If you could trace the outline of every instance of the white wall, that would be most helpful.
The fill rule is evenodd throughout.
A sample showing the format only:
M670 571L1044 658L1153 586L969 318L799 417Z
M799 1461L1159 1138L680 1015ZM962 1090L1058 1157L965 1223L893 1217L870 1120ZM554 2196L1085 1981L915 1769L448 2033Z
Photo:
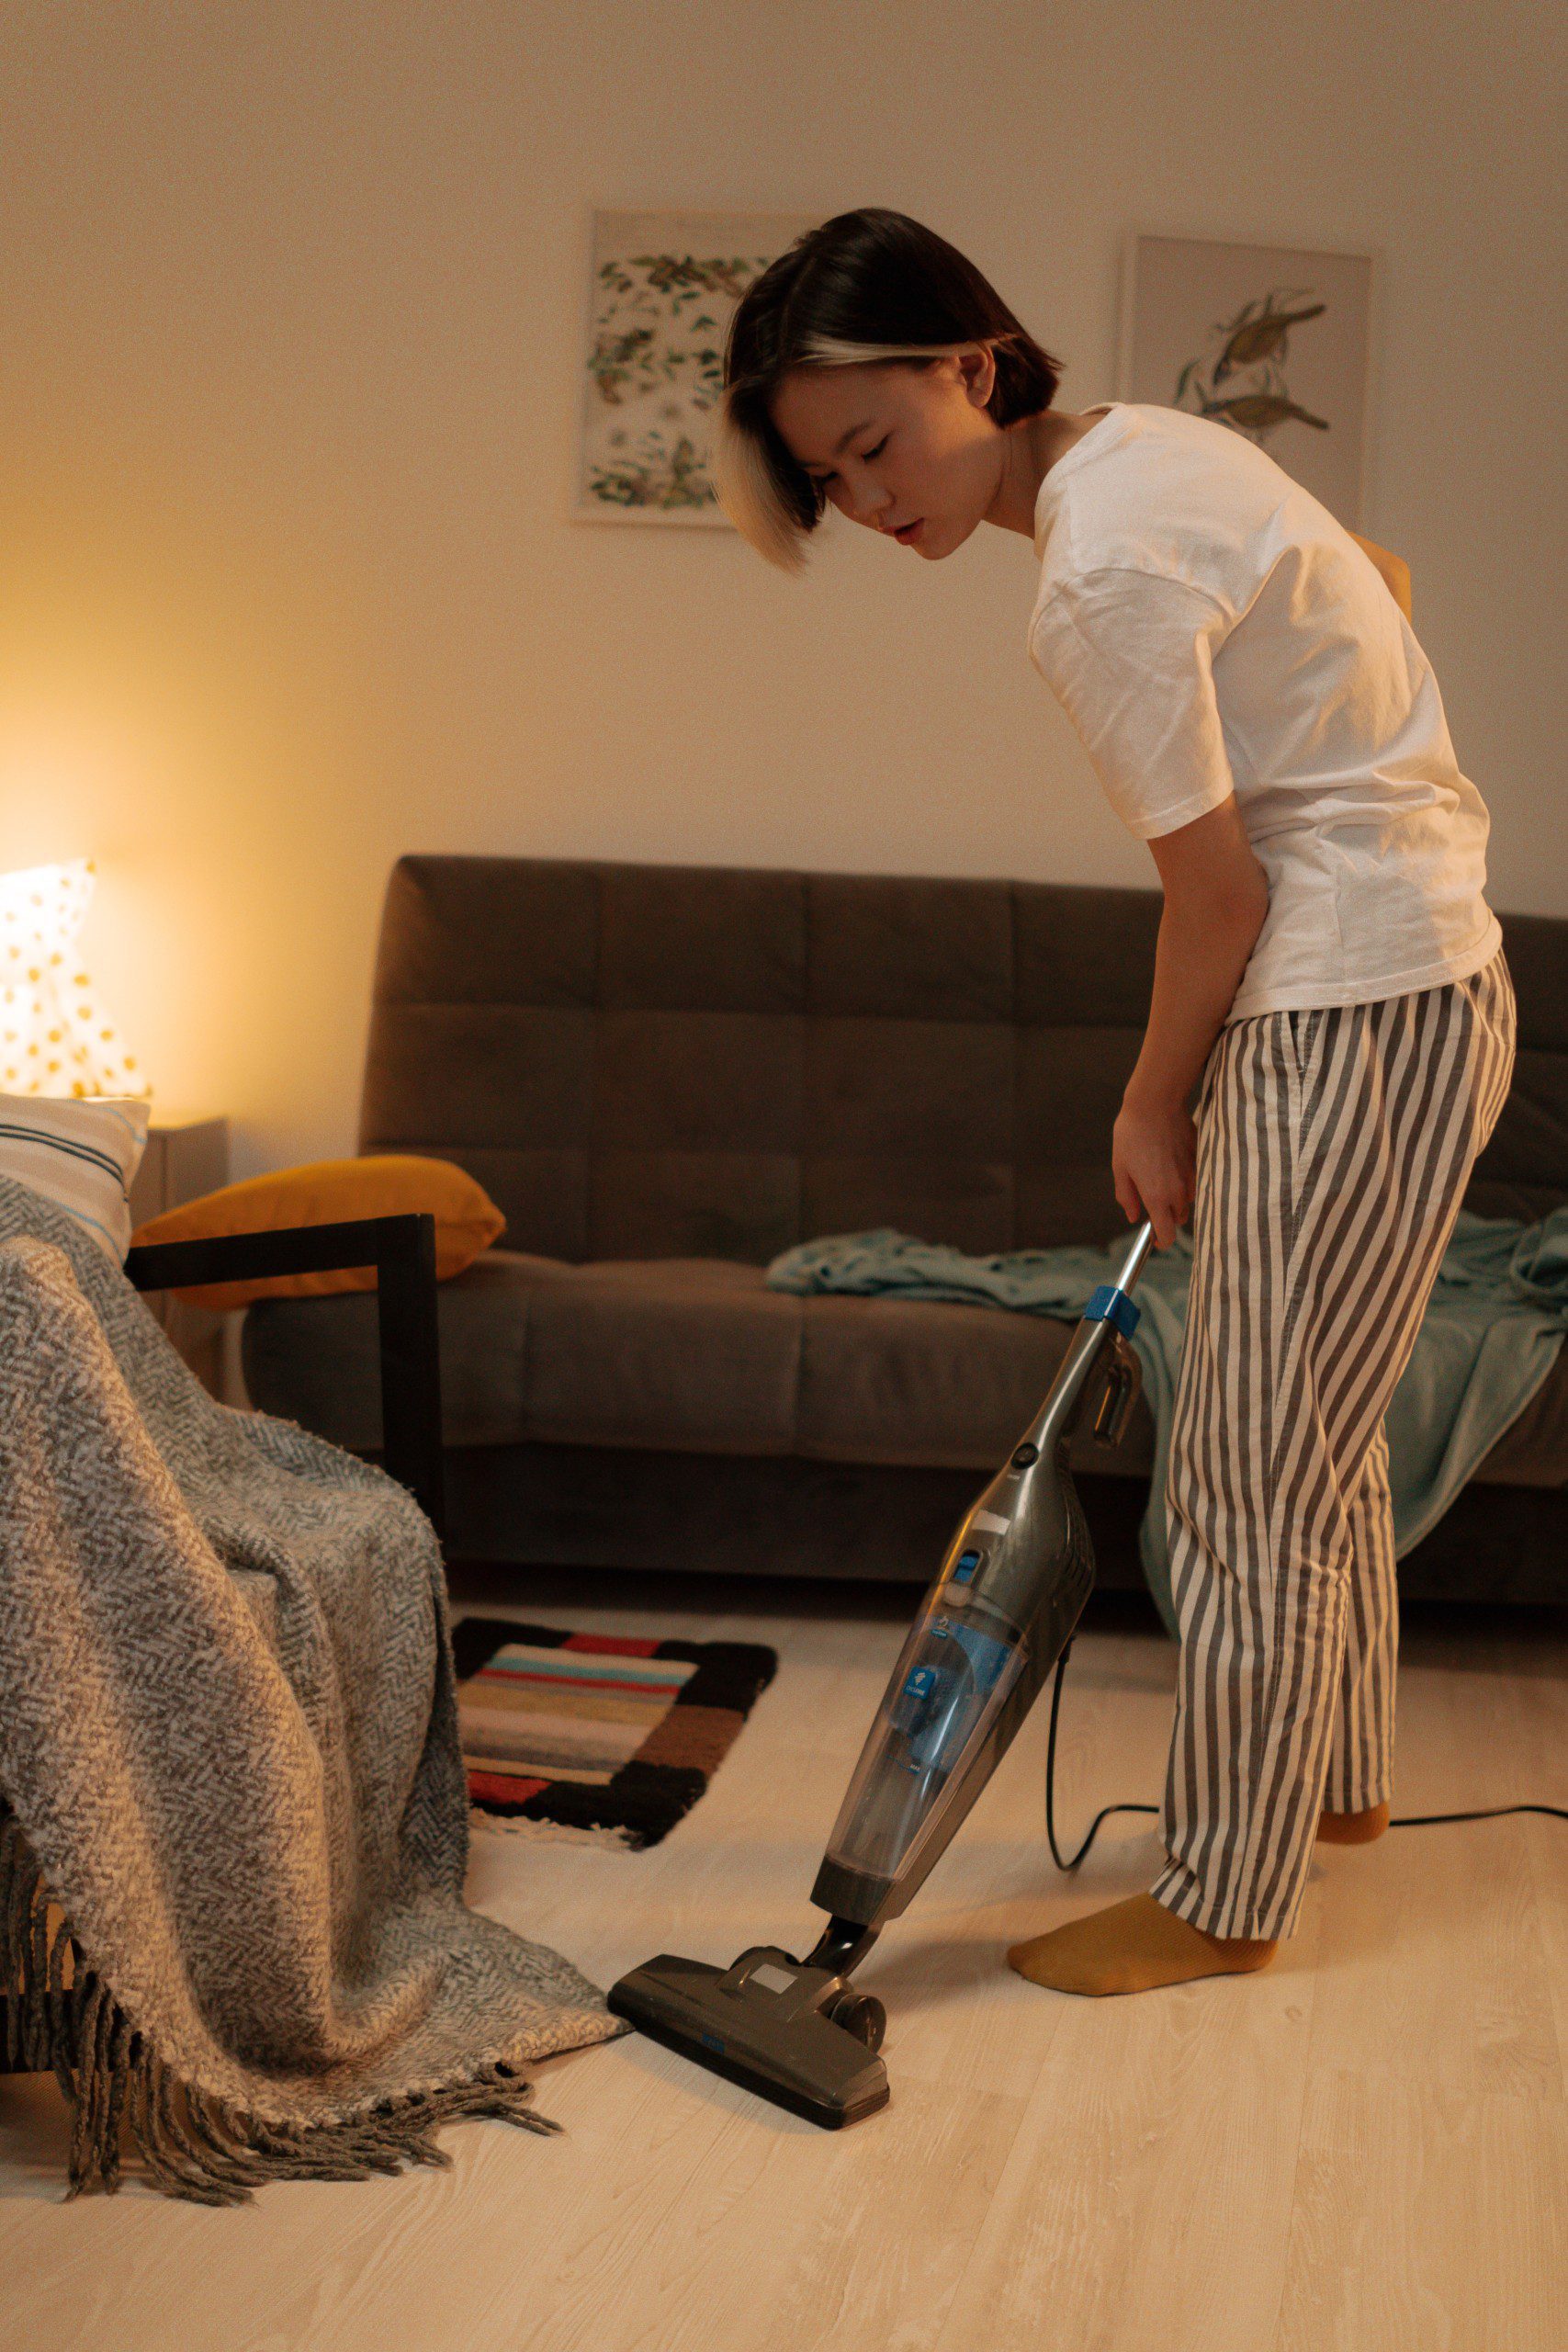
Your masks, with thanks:
M1325 0L1264 13L1240 0L955 6L369 0L12 0L1 17L0 866L92 854L101 873L85 956L167 1107L225 1108L235 1119L236 1172L352 1150L375 929L388 866L404 850L544 854L1154 883L1146 851L1122 832L1024 646L1034 561L1026 539L983 526L953 560L929 566L832 517L803 583L772 571L731 532L624 528L569 520L586 215L591 204L833 210L878 202L911 212L968 252L1067 369L1067 408L1112 394L1119 254L1128 227L1374 250L1382 270L1365 531L1404 554L1461 761L1493 809L1493 903L1568 916L1562 784L1562 207L1548 147L1563 82L1557 6Z

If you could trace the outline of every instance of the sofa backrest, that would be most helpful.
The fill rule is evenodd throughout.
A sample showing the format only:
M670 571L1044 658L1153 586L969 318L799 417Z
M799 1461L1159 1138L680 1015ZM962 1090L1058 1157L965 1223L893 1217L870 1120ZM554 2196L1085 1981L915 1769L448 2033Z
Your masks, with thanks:
M417 1152L449 1159L476 1175L508 1218L502 1247L571 1260L689 1256L762 1261L799 1239L886 1224L975 1252L1112 1238L1127 1229L1111 1184L1111 1128L1147 1017L1160 900L1158 892L1052 884L477 856L406 856L392 869L383 911L359 1130L361 1152ZM1520 1049L1513 1094L1466 1197L1481 1214L1535 1216L1568 1199L1568 922L1506 917L1506 942L1520 1010Z

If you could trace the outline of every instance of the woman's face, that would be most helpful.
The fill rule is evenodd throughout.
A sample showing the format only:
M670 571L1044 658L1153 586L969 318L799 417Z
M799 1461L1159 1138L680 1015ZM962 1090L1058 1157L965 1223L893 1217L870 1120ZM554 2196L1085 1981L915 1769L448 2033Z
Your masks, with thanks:
M787 447L811 476L824 482L829 501L851 519L890 536L906 526L901 542L931 559L954 551L987 515L1000 488L1008 436L985 410L996 379L989 348L977 344L971 352L944 356L927 368L884 363L795 368L784 378L771 404L772 420Z

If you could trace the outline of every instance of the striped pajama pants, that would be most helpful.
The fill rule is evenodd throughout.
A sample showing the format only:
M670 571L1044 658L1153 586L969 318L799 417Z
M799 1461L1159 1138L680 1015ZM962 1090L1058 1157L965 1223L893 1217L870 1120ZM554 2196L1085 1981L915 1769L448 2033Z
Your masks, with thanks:
M1175 1397L1167 1490L1172 1591L1180 1635L1178 1696L1161 1826L1168 1860L1151 1891L1177 1915L1215 1936L1271 1939L1290 1933L1299 1913L1321 1809L1362 1810L1389 1798L1398 1611L1383 1411L1410 1354L1473 1160L1492 1133L1513 1075L1516 1002L1502 950L1474 977L1376 1002L1244 1017L1220 1031L1205 1069L1199 1105L1190 1306Z

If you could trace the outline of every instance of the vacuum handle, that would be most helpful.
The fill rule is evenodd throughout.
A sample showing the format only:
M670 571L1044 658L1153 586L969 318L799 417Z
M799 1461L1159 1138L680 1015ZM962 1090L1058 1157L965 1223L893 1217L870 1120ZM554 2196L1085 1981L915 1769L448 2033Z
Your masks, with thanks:
M1121 1443L1141 1389L1141 1363L1124 1335L1123 1328L1114 1329L1106 1381L1089 1432L1094 1442L1111 1449ZM1154 1241L1153 1221L1145 1219L1137 1230L1111 1289L1124 1298L1140 1272ZM1134 1321L1138 1310L1131 1309Z
M1140 1358L1118 1331L1114 1339L1107 1380L1090 1431L1093 1440L1104 1447L1114 1448L1122 1442L1141 1388L1142 1380Z
M1129 1290L1140 1272L1153 1245L1154 1232L1152 1222L1146 1218L1137 1229L1125 1260L1116 1277L1114 1287L1125 1293Z
M1141 1312L1127 1295L1142 1268L1155 1239L1152 1222L1146 1219L1139 1227L1113 1282L1098 1285L1092 1293L1046 1396L992 1487L998 1487L1042 1454L1050 1453L1080 1424L1090 1397L1095 1396L1110 1340L1129 1336ZM980 1500L987 1509L996 1508L990 1489ZM1128 1396L1122 1410L1130 1415L1134 1399Z

